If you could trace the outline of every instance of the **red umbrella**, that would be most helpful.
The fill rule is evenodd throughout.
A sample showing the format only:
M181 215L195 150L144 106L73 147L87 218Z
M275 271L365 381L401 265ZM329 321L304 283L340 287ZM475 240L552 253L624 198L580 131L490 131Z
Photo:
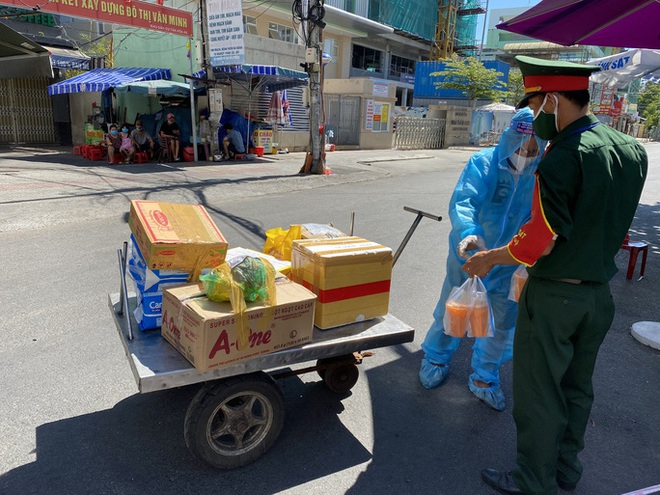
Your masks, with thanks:
M543 0L538 4L516 17L497 25L497 28L541 40L568 46L577 44L601 46L660 49L660 0Z

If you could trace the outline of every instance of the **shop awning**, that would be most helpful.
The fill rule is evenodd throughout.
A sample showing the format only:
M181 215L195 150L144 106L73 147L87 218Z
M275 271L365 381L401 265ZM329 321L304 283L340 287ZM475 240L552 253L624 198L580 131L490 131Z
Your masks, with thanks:
M89 70L90 66L91 58L78 50L46 46L45 48L50 52L51 56L52 67L61 69Z
M265 87L271 92L279 91L296 87L306 85L308 81L308 75L304 72L272 65L255 65L246 64L242 65L235 65L214 67L213 70L215 79L221 81L233 80L242 83L249 83L251 90ZM205 79L205 71L200 71L193 74L193 78L200 79Z
M591 75L590 80L594 82L610 86L614 86L620 89L624 88L633 80L639 78L645 78L655 82L660 81L660 50L640 49L634 49L614 54L607 57L589 60L588 63L594 65L599 65L601 70Z
M100 92L123 84L140 81L163 79L171 79L171 70L162 68L123 68L112 68L96 69L49 86L48 87L48 94L51 95L84 92Z
M2 23L0 23L0 78L5 79L32 77L53 77L51 63L48 50L34 42Z
M115 88L115 93L131 93L147 95L182 96L189 96L190 92L189 86L190 85L178 82L166 80L155 80L151 81L141 81L124 84ZM202 88L195 89L195 93L201 92Z

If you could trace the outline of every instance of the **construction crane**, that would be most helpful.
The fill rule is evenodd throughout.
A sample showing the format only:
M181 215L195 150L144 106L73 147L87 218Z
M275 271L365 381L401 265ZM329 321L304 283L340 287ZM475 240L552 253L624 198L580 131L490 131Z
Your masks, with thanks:
M478 0L439 0L438 5L438 21L436 25L435 39L430 51L430 60L442 60L450 58L459 47L455 44L459 38L456 34L458 19L467 16L473 16L487 12L480 4ZM465 49L476 48L471 46L461 45L460 48Z

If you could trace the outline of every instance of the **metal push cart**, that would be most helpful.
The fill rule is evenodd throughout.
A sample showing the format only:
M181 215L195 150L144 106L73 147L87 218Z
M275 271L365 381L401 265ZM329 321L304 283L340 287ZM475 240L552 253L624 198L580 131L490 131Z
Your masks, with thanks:
M136 297L127 291L126 276L126 246L118 254L121 278L121 288L119 293L109 295L109 304L124 350L141 394L199 383L204 383L189 405L184 424L184 435L187 446L194 456L217 468L226 469L241 467L257 460L274 444L282 429L284 416L284 398L276 379L312 371L316 371L330 389L337 393L346 393L356 384L359 373L357 366L369 353L364 350L411 342L414 337L414 329L391 315L323 331L315 327L311 343L256 357L234 364L200 373L172 346L157 332L133 332ZM417 215L393 258L394 265L423 216L440 222L441 217L410 208L403 209ZM291 370L290 366L316 360L315 365Z

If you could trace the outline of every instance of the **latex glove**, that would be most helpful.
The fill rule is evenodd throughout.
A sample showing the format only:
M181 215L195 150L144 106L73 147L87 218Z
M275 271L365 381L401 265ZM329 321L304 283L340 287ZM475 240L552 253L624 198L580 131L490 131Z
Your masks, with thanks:
M481 236L475 235L468 235L458 244L457 249L457 253L460 257L466 259L470 257L466 253L467 251L471 251L477 249L484 251L486 250L485 240Z

